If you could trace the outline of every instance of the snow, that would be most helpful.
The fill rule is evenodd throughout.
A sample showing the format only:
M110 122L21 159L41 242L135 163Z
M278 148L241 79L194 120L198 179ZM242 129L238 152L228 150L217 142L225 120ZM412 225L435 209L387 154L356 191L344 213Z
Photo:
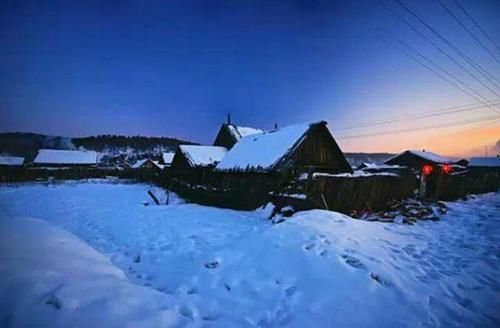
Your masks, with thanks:
M232 149L228 152L226 156L216 167L217 170L244 170L249 169L264 170L269 170L299 142L304 135L309 129L312 123L304 123L290 126L275 130L251 135L243 138L236 143Z
M0 156L0 166L22 166L24 162L24 158L23 157L9 156Z
M210 146L188 145L180 145L179 147L181 151L188 160L192 166L206 166L215 165L221 161L225 156L227 152L227 148L216 146Z
M186 320L175 311L175 303L172 297L151 289L133 284L127 280L124 272L112 265L109 259L70 233L40 220L25 218L12 219L4 218L0 223L0 248L2 256L0 263L0 289L3 295L0 299L0 317L3 326L16 327L132 327L173 326Z
M448 157L445 157L429 151L409 150L392 157L386 161L386 163L390 161L395 158L396 158L405 153L408 152L414 155L422 158L434 163L441 164L453 163L457 161L456 160L452 158Z
M263 133L264 131L260 129L250 127L246 127L238 126L230 124L231 125L228 125L229 130L236 140L239 140L244 137L260 133Z
M471 157L468 167L500 167L500 157Z
M97 153L94 151L88 151L66 150L44 149L40 149L34 161L35 164L74 164L87 165L91 164L96 165L97 163Z
M162 154L162 158L165 166L170 166L172 162L173 158L175 154L174 152L165 152L163 153Z
M381 169L379 170L386 169L396 169L405 168L404 166L396 165L378 164L374 163L370 163L364 162L363 164L365 167L361 170L368 169L372 169L376 170Z
M393 176L397 177L399 175L395 173L385 172L381 172L371 173L360 170L358 170L351 173L344 173L334 174L319 172L314 172L313 174L313 178L322 177L330 177L339 178L337 177L346 178L357 178L361 177L380 176ZM308 175L307 173L303 173L299 178L299 180L306 180L308 179Z
M124 326L252 327L380 326L395 327L494 327L500 324L499 254L500 226L500 194L488 194L465 201L448 203L449 212L439 221L418 222L415 226L355 220L341 214L320 210L298 212L282 223L273 225L266 219L272 206L252 212L236 211L179 202L164 206L142 205L151 201L146 192L152 188L145 184L95 183L27 184L0 187L0 251L2 255L0 287L3 296L0 302L0 321L10 320L11 326L79 326L114 327L117 319ZM28 216L45 220L44 229L59 231L65 229L87 243L90 247L69 237L39 237L37 225L28 220L18 228L8 228L14 218ZM63 303L61 309L45 304L46 300Z

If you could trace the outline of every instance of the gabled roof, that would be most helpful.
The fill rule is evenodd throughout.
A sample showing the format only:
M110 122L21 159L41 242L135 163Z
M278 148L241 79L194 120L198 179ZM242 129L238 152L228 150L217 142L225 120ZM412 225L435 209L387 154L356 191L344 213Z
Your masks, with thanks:
M200 166L204 167L207 166L215 165L221 161L225 156L227 152L226 148L218 146L211 146L189 145L180 145L179 149L188 161L191 166L195 167Z
M132 165L131 166L132 169L137 169L143 166L149 159L146 158L146 159L139 160L137 161Z
M469 163L469 167L500 167L500 157L472 157Z
M22 166L24 162L24 158L23 157L9 156L0 156L0 165L3 166Z
M403 151L403 152L392 157L385 161L385 163L389 163L395 159L405 154L411 154L433 163L438 164L455 163L456 159L439 155L435 153L427 151L411 150L406 150L408 151Z
M232 124L228 124L227 127L230 132L237 141L244 137L264 132L263 130L255 128L238 126Z
M138 169L145 165L145 164L149 162L161 169L163 169L163 166L159 164L159 161L154 161L148 158L144 159L142 159L137 161L137 162L130 167L133 169Z
M162 152L162 157L164 165L168 165L167 166L171 165L173 158L175 154L175 152L164 152L163 154Z
M217 170L241 170L252 169L265 171L270 170L285 156L299 145L305 136L306 132L313 126L319 124L326 124L326 122L319 122L315 123L309 123L299 124L247 136L238 141L221 162L216 167Z
M93 151L62 150L48 149L40 149L34 161L35 164L66 164L93 165L97 164L97 152Z

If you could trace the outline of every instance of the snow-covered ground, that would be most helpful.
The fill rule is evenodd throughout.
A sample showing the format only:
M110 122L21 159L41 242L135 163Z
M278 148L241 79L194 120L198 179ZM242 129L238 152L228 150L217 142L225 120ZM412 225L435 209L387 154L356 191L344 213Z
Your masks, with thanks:
M358 221L336 213L317 210L298 213L283 223L272 225L265 218L267 213L235 211L182 203L177 197L169 206L144 206L143 202L150 202L147 185L92 183L34 184L0 187L0 326L28 326L32 324L51 326L155 326L229 327L240 326L278 327L386 326L391 327L442 326L494 327L500 324L500 194L489 194L464 202L449 203L449 212L438 222L419 222L414 226Z

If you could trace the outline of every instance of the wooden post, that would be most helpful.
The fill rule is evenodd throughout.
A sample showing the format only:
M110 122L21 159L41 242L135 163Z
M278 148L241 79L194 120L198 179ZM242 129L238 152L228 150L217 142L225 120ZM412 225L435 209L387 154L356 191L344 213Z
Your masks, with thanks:
M153 200L156 204L156 205L160 205L160 203L156 196L150 191L148 191L148 193Z
M326 210L329 210L326 200L322 192L320 195L321 197Z
M425 200L426 196L426 176L423 171L423 169L421 169L420 174L420 178L419 195L419 199L421 200Z

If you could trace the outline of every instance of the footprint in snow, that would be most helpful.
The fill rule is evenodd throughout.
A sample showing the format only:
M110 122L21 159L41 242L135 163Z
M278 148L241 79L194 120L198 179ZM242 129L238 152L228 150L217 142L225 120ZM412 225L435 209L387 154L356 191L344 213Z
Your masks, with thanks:
M291 297L296 293L297 287L295 286L291 286L289 287L284 290L285 294L287 297Z
M391 287L393 284L388 280L384 278L380 275L373 272L371 272L370 275L371 278L380 284L385 287Z
M180 314L185 317L191 319L193 319L193 311L187 306L183 305L178 308L179 315Z
M366 267L360 260L355 257L346 254L342 254L341 257L344 259L345 263L354 268L359 269L365 270L366 268Z

